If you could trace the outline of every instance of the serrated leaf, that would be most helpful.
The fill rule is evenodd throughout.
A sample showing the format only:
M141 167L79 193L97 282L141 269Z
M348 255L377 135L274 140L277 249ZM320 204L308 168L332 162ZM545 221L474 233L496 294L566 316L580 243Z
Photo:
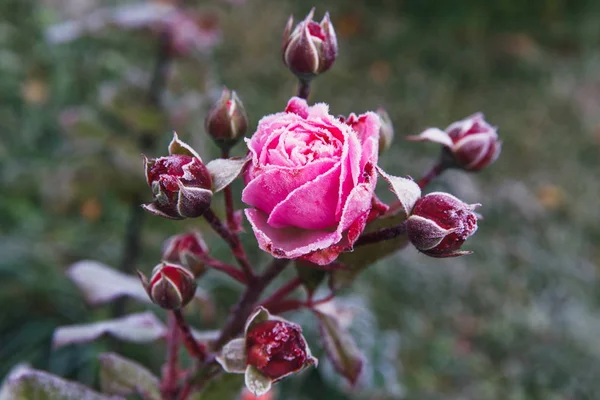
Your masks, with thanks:
M7 377L0 391L0 400L123 400L122 397L102 395L85 386L78 383L72 382L46 372L33 369L27 366L21 365L14 368Z
M127 342L142 343L152 342L165 336L166 332L166 327L152 312L144 312L143 313L133 314L118 319L102 321L93 323L67 326L57 328L54 334L52 343L54 348L72 344L90 342L104 335L110 335Z
M347 269L336 269L331 272L331 286L336 290L350 286L354 280L362 270L388 256L405 247L409 242L406 235L401 235L394 239L365 245L355 248L353 252L342 253L336 260L347 267ZM391 227L397 226L406 220L406 216L402 213L396 213L396 214L380 218L369 224L364 233L368 233Z
M140 301L147 303L151 302L146 292L142 286L138 278L131 275L124 274L100 262L89 260L84 260L71 265L66 272L67 276L80 288L88 302L93 305L109 302L121 296L128 296Z
M100 383L102 392L108 394L120 395L125 396L134 394L138 394L147 400L161 400L161 394L159 388L159 379L143 366L136 362L125 358L115 353L104 353L99 356L100 365Z
M337 371L349 381L352 385L356 384L363 367L364 361L364 357L358 348L353 338L347 330L343 329L335 317L331 315L317 311L313 311L319 320L320 332L325 351Z
M248 155L244 157L240 157L225 159L216 159L209 162L206 166L211 174L213 185L213 192L219 192L229 185L239 176L247 162L251 159Z
M246 341L242 337L231 341L226 344L221 351L221 354L216 359L226 372L231 373L244 373L247 365L246 356L246 348L245 350Z
M271 389L272 383L272 379L264 375L257 369L253 366L248 366L246 369L244 379L246 387L256 396L261 396L266 393Z

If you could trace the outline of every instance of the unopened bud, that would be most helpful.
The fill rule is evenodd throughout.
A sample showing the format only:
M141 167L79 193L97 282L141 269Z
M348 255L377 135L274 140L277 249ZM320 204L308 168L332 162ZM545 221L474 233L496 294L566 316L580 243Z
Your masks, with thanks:
M407 233L409 240L418 250L427 255L438 258L453 257L468 254L472 252L459 250L462 245L477 229L477 217L473 210L479 204L469 205L448 193L438 192L433 192L417 200L406 223Z
M248 127L248 119L243 104L235 92L224 87L221 97L211 108L205 120L205 128L207 132L219 147L223 150L228 150L232 147L246 134Z
M208 248L199 232L192 232L173 236L166 241L163 253L163 260L180 264L187 268L197 277L203 275L207 270L204 259L208 252Z
M385 109L381 108L377 108L377 114L380 119L380 125L379 148L379 153L382 153L390 148L394 138L394 130L393 125L391 119Z
M420 141L428 141L442 144L444 147L444 162L450 166L459 168L469 171L478 171L493 163L498 157L501 151L501 142L498 138L497 129L485 121L483 114L477 113L460 121L455 122L449 126L443 131L437 128L429 128L417 136L412 136L408 137L409 140Z
M212 197L212 179L210 173L197 154L187 145L179 140L176 135L169 149L180 148L185 149L179 153L174 153L170 150L171 155L155 159L149 159L144 156L144 166L147 183L151 187L154 198L153 203L142 205L146 210L156 215L171 219L179 219L200 217L209 207Z
M190 271L180 265L163 262L153 269L150 281L138 270L138 274L152 302L165 309L178 309L183 307L189 303L194 297L196 290L196 284L194 276Z
M313 21L314 11L314 7L302 22L298 23L292 31L293 21L293 16L289 17L284 33L282 50L284 63L293 73L301 79L309 79L328 70L333 64L337 56L338 47L336 35L328 13L327 12L320 23Z

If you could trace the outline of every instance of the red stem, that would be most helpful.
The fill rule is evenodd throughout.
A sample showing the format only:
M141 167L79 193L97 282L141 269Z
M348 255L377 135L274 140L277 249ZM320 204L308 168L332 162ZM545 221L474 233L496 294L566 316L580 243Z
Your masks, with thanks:
M275 292L272 295L262 302L262 304L265 308L269 309L274 306L281 301L288 295L301 285L303 283L299 277L295 277Z
M205 346L198 343L194 337L181 311L182 310L173 310L173 314L177 323L177 325L183 336L183 341L186 348L190 355L196 359L200 361L204 361L206 357L206 351Z
M254 281L256 277L250 264L244 249L238 236L231 231L218 217L210 208L203 214L203 216L219 236L227 242L231 249L232 253L241 267L247 279L247 282L250 283Z
M447 165L442 162L438 162L420 179L416 182L422 190L435 178L447 169Z
M224 263L218 260L208 256L205 260L206 265L210 266L211 268L222 272L228 275L239 282L243 284L248 284L244 273L235 267L229 264Z
M231 186L224 187L224 197L225 201L226 215L227 225L232 232L234 232L238 229L234 216L234 210ZM226 159L230 157L229 150L224 148L222 151L222 158Z
M331 292L330 294L323 298L313 302L310 298L306 301L290 300L278 302L280 303L274 305L270 308L267 309L274 314L280 314L286 312L297 310L303 308L314 308L314 307L329 301L335 297L335 293Z
M299 79L298 81L298 85L297 96L306 100L307 100L310 94L310 79Z
M354 245L355 248L361 246L379 242L393 239L399 236L406 234L406 223L404 222L399 225L393 227L381 229L382 230L366 233L361 235Z
M173 315L169 314L168 319L167 348L167 359L163 371L161 386L161 392L164 399L176 399L178 388L178 360L180 340L180 335L176 319Z

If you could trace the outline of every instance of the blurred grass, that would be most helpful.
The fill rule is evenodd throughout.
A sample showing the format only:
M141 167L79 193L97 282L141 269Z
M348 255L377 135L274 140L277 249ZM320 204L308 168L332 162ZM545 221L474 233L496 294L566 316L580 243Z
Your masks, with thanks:
M335 67L316 82L311 101L327 101L334 115L386 107L395 123L396 139L392 150L382 156L381 165L391 174L421 176L438 152L434 145L405 143L401 138L430 126L442 126L480 110L497 127L504 142L503 155L493 167L475 176L452 171L433 184L431 190L447 190L470 202L481 202L484 219L468 245L476 254L459 259L433 260L408 249L370 268L351 290L363 296L375 313L378 326L400 334L398 365L406 399L594 399L600 391L600 322L598 284L600 225L599 147L600 143L600 3L589 1L540 0L524 3L516 0L484 1L326 1L317 4L317 16L329 9L339 35L340 55ZM85 140L61 128L59 114L70 106L100 107L100 87L132 70L150 71L153 61L153 38L112 31L98 38L84 38L64 46L52 46L43 40L44 27L67 16L73 9L50 2L8 0L0 4L0 251L0 377L17 361L30 360L38 367L87 382L95 382L95 354L112 347L111 341L52 353L48 347L54 326L107 317L107 309L91 310L61 272L70 262L89 257L113 265L118 263L131 188L141 177L141 165L136 165L135 136L112 125L108 135L89 127ZM294 80L281 64L279 51L281 30L290 12L302 19L310 5L300 1L277 2L250 0L236 8L215 2L208 7L218 12L225 38L214 54L217 79L240 93L254 125L262 115L280 110L294 91ZM156 263L162 239L191 223L174 223L148 218L144 235L144 253L138 267L148 270ZM201 123L205 108L201 107L178 130L207 156L217 154L203 139ZM305 376L304 398L345 398L344 394L315 373ZM212 276L207 282L223 315L233 300L237 289ZM180 61L182 91L202 91L202 67ZM125 353L159 366L160 345L155 355L135 346L120 346ZM110 150L116 146L126 149L125 161L115 162ZM295 382L286 382L281 396L299 388ZM214 250L224 252L220 243L208 235Z

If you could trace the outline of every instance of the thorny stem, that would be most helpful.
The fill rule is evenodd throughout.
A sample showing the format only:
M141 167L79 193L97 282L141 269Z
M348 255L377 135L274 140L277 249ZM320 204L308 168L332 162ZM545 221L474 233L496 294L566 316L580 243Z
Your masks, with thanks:
M249 262L244 249L238 236L228 229L213 211L209 208L203 215L203 216L219 236L227 242L231 249L234 256L241 267L247 279L248 283L252 283L256 278L256 277Z
M292 292L302 284L300 277L295 277L275 292L272 295L262 302L262 304L265 308L269 309L277 304L283 300L286 296Z
M370 244L393 239L399 236L406 234L406 222L404 222L399 225L393 227L381 229L381 230L368 233L364 234L355 242L354 247Z
M238 228L234 217L234 210L232 193L231 186L227 185L223 190L225 202L226 214L227 225L231 231L235 233ZM222 150L222 158L226 159L230 157L229 150Z
M253 310L264 289L270 284L273 279L283 271L289 260L285 259L274 259L272 263L267 267L263 274L259 275L253 283L248 286L232 312L218 339L213 343L213 350L218 351L228 342L241 332L247 319Z
M303 79L299 78L298 83L297 96L306 100L307 100L310 94L310 79Z
M178 392L178 360L180 340L180 332L177 326L177 321L173 315L169 314L168 319L167 346L167 359L164 367L160 390L164 399L171 399L175 400Z
M141 235L145 212L139 205L142 201L139 195L134 195L131 201L129 218L127 223L123 249L119 270L126 273L132 273L139 257L141 242ZM168 48L169 44L168 33L163 33L159 40L154 71L148 89L146 101L153 106L160 107L160 98L166 84L169 72L169 68L171 59ZM139 140L139 144L142 151L146 151L152 149L155 144L155 135L150 132L142 132ZM123 314L125 307L125 298L121 298L114 303L113 312L113 316L118 317Z
M238 269L230 264L224 263L211 257L207 257L205 260L206 265L210 266L211 268L222 272L228 275L232 278L245 285L247 282L245 275Z
M183 337L183 341L186 348L192 357L200 361L204 361L206 357L206 350L204 346L199 344L193 336L192 332L183 315L181 310L173 310L173 315L175 319L181 333Z

